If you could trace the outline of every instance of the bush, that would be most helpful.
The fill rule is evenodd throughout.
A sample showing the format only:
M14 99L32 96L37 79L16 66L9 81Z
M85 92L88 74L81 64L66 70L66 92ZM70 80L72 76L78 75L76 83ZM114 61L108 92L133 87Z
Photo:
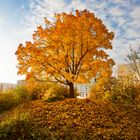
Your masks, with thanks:
M18 99L16 97L13 93L8 93L6 94L5 92L4 94L0 94L0 113L2 113L4 111L11 109L13 107L17 106L19 103Z
M22 101L26 101L30 99L30 95L26 86L18 86L14 89L14 93L15 95L18 99L18 100L22 102Z
M29 136L30 138L30 127L31 129L30 125L29 114L25 113L16 113L9 118L7 118L0 123L0 139L5 140L9 140L7 139L11 140L18 139L23 140L28 138Z
M118 79L114 78L110 78L104 85L100 91L94 93L94 88L93 86L92 93L96 95L96 96L93 97L99 97L100 101L101 99L108 100L109 100L114 103L129 105L139 104L140 102L140 91L139 93L140 89L140 85L136 83L135 82L130 76L127 76L123 77L119 77Z
M140 85L134 82L131 77L127 76L128 77L121 77L117 79L114 83L115 84L110 85L110 88L109 89L105 87L105 92L108 92L106 91L110 92L110 99L111 101L119 103L128 105L132 105L139 104L138 98L140 89ZM109 85L111 81L109 81L108 83Z
M39 99L42 97L43 92L45 92L45 86L40 84L37 85L37 86L30 88L29 89L28 85L18 86L14 89L14 93L16 97L17 97L19 101L23 102L24 101L34 100Z
M68 88L61 86L60 86L56 84L52 85L45 93L44 98L43 96L43 101L47 101L51 102L52 101L56 101L61 100L67 97L68 97L68 92L69 94Z
M52 83L46 82L35 82L27 84L27 88L29 92L30 96L30 98L31 100L40 99L42 98L47 90L49 90L50 87L52 87Z
M1 112L6 111L16 106L17 106L22 103L26 101L28 101L32 99L30 93L29 95L29 91L28 91L26 86L19 86L14 89L7 90L0 94L0 113L3 113Z
M61 100L65 98L69 98L69 91L68 87L57 84L55 84L51 85L51 86L46 92L43 98L43 101L49 101L49 102L53 101L57 101ZM76 90L75 89L75 98L78 94Z

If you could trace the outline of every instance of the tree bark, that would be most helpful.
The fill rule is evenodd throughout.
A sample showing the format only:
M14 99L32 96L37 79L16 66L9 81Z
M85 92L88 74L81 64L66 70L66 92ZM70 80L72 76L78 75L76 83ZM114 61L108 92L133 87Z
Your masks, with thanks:
M69 97L71 98L75 98L74 91L74 85L71 81L69 84Z

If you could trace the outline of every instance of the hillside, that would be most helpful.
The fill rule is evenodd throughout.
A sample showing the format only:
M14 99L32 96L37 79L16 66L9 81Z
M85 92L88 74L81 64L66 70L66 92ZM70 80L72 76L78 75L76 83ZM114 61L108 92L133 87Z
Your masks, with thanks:
M108 102L97 102L87 99L66 99L62 101L52 102L51 103L45 102L40 101L42 100L31 101L18 106L12 110L8 111L5 115L1 114L0 117L3 115L3 119L1 119L0 130L0 139L4 139L13 140L18 138L23 139L48 139L61 139L65 139L69 140L73 139L77 140L104 139L140 139L140 109L136 109L129 107L123 107L112 104Z

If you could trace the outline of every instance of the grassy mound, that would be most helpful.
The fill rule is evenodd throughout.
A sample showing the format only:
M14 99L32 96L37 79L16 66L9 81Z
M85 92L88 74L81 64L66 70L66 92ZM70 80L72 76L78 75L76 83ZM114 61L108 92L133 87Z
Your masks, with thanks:
M10 112L9 115L1 121L0 126L0 139L13 139L17 138L22 139L38 139L45 140L50 139L48 140L54 139L58 140L62 139L72 140L70 139L80 140L112 139L140 139L140 110L129 107L130 108L124 107L120 107L108 102L97 102L87 99L79 100L81 99L65 99L67 100L48 103L43 102L40 100L32 101L28 103L23 104L16 109ZM27 117L12 117L15 113L19 115L25 113L26 115L28 112L28 117L25 115L20 115L21 116L25 116ZM21 128L20 124L23 126ZM21 130L19 133L19 129Z

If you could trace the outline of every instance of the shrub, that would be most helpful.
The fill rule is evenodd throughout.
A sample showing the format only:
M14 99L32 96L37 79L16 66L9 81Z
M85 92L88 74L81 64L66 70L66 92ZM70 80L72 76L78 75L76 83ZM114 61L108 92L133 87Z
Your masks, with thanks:
M40 99L42 98L47 90L49 90L49 89L52 85L52 83L46 82L34 82L32 83L28 83L27 86L28 92L29 90L30 98L31 100Z
M31 95L29 93L29 91L28 91L26 86L18 86L14 89L11 89L7 90L0 94L0 113L4 111L6 111L16 106L17 106L22 103L26 101L32 100L31 99Z
M131 77L132 76L126 76L122 77L117 78L119 79L114 78L110 78L98 92L94 90L94 87L93 87L91 92L97 96L93 96L96 98L99 97L99 99L111 100L109 101L120 104L131 105L138 104L140 103L139 101L140 94L139 90L140 92L140 85L136 83L135 82Z
M26 86L18 86L14 89L14 93L15 95L18 99L18 100L22 102L22 101L26 101L30 99L30 95Z
M4 111L11 109L13 107L17 106L19 103L18 99L16 97L13 93L2 93L4 94L0 94L0 113L2 113Z
M56 101L61 100L68 96L68 89L66 87L60 86L56 84L52 85L45 93L44 98L43 96L43 101Z
M28 138L28 135L30 138L30 127L31 129L30 125L29 114L25 113L21 113L21 115L18 111L18 113L16 113L10 117L8 118L7 118L0 123L0 139L5 140L9 139L10 140L18 139L23 140Z
M46 86L39 84L35 86L31 88L31 86L29 89L28 85L20 86L16 87L14 91L14 93L15 93L17 97L21 102L26 101L40 99L41 98L43 93L45 92L45 88L44 87Z
M105 87L105 92L108 91L110 92L110 99L111 101L119 103L128 105L132 104L135 105L133 104L138 104L139 101L138 100L139 93L140 89L140 85L134 82L132 78L128 76L124 76L126 77L121 77L116 80L114 84L110 85L110 89L109 89ZM109 82L108 84L110 84Z
M55 84L51 85L51 86L46 92L43 98L43 101L56 101L61 100L65 98L69 98L69 91L68 87L57 84ZM75 91L75 96L79 95L78 94L76 90Z

